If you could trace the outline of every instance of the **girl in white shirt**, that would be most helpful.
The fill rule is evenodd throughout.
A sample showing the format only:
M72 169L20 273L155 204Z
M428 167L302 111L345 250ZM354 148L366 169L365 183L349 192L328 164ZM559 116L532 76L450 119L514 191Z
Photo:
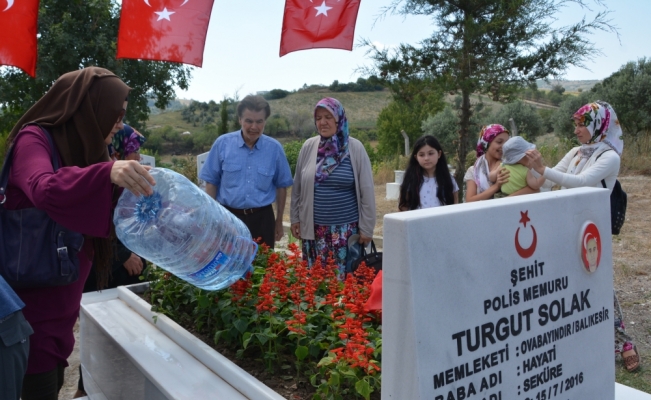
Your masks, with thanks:
M418 139L414 145L400 190L399 209L405 211L454 204L458 204L458 186L449 171L446 158L439 142L434 136L428 135Z

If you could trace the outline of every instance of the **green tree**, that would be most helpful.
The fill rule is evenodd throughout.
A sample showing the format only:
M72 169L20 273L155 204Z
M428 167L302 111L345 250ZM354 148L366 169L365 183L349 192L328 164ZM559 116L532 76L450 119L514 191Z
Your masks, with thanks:
M273 137L278 135L282 133L289 133L289 123L286 117L282 116L278 114L275 114L268 118L265 125L265 134Z
M303 144L305 140L295 140L285 143L283 146L285 154L291 169L291 174L294 175L299 154Z
M290 94L290 92L282 89L273 89L262 96L267 100L281 99L286 97L286 96Z
M422 122L430 115L434 114L443 109L444 105L442 92L434 87L431 81L424 79L422 80L397 78L387 82L387 85L393 93L393 99L379 114L376 124L378 132L378 155L383 157L395 155L404 153L404 139L400 133L404 130L409 137L411 145L423 134L421 127Z
M507 104L500 110L496 113L494 120L498 123L510 129L510 124L509 119L513 118L515 124L519 135L530 141L534 141L537 137L545 132L545 127L543 119L534 107L519 100Z
M205 152L209 150L216 139L219 135L217 126L213 124L207 124L202 127L196 134L193 134L194 138L193 143L193 151L196 153L201 153Z
M229 132L228 123L229 118L228 111L229 100L228 99L224 99L221 103L220 114L220 123L218 127L218 135L221 135Z
M469 96L474 93L488 93L495 100L508 100L523 86L552 75L558 75L572 65L582 65L582 61L599 53L587 38L587 34L596 29L613 30L607 19L608 11L598 12L593 20L588 21L584 18L579 22L570 26L559 27L555 23L555 16L562 11L564 6L573 2L585 7L585 0L521 0L515 1L493 0L396 0L384 11L404 15L425 15L431 17L434 28L433 34L416 45L402 44L395 50L378 48L369 41L365 41L375 65L374 72L386 80L404 79L408 80L430 78L446 91L462 94L462 101L460 109L456 178L460 188L465 171L465 159L468 152L468 137L476 134L470 128L473 111Z
M144 143L143 147L153 152L158 153L162 152L163 143L164 141L162 133L160 129L156 129L148 133L146 142Z
M427 118L422 124L422 130L425 135L431 135L437 138L443 149L446 154L446 157L453 155L456 148L456 142L458 139L458 118L451 105L447 105L443 110L438 113ZM452 158L448 158L449 163Z
M642 133L651 134L651 59L642 58L635 62L629 62L603 81L594 86L592 91L599 99L609 102L616 112L625 135L636 136Z
M462 100L458 95L454 100L454 104L449 104L439 113L432 115L423 122L422 127L424 134L435 136L439 141L446 154L446 157L450 163L457 159L455 150L458 148L459 132L458 116L459 110ZM486 106L480 98L479 102L473 103L474 111L471 121L471 125L477 133L481 126L486 124L493 123L494 119L492 115L491 108ZM470 149L474 149L476 142L476 136L470 135L467 139L466 147Z
M38 58L35 80L14 67L0 69L0 131L11 129L23 113L43 95L61 74L87 66L99 66L111 70L123 79L132 89L130 94L126 120L141 131L149 116L148 98L156 98L155 106L162 109L175 97L175 87L187 90L192 68L176 63L115 59L120 6L114 0L40 0L38 24Z

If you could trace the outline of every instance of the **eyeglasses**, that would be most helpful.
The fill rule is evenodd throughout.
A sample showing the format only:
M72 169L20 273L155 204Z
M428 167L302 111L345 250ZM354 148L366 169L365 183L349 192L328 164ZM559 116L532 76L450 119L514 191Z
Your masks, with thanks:
M121 123L125 115L126 111L127 110L123 109L121 110L120 111L116 123Z

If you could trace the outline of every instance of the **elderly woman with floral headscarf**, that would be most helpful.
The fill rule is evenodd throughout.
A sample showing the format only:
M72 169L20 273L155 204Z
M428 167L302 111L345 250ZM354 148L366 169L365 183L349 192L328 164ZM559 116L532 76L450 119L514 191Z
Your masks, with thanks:
M529 150L527 154L532 168L549 181L561 185L561 189L581 187L590 187L603 188L604 184L612 192L618 175L620 164L620 158L623 150L622 131L619 121L614 110L610 104L602 101L597 101L583 106L572 116L575 126L575 135L581 145L570 150L560 162L554 168L544 167L540 153L536 150ZM615 294L615 352L622 355L626 369L630 371L636 370L640 364L640 358L636 348L631 339L625 332L622 314Z
M139 148L145 143L146 139L144 136L130 126L131 125L124 124L124 128L114 135L112 142L109 146L109 153L112 159L117 160L131 160L140 161Z
M359 237L358 242L365 245L371 242L376 218L374 186L370 160L361 142L349 136L348 124L344 108L339 101L333 98L324 98L316 104L314 111L315 124L319 135L309 139L302 146L297 163L291 199L291 229L294 236L302 240L303 257L311 266L319 257L324 263L331 252L340 270L340 277L343 277L348 253L348 241L351 236Z
M509 138L509 133L504 126L497 124L491 124L486 126L482 127L476 149L477 159L474 165L469 168L464 177L466 184L466 202L470 202L482 200L492 199L494 196L508 180L509 175L507 170L500 171L496 182L491 182L488 175L500 167L502 155L502 146Z

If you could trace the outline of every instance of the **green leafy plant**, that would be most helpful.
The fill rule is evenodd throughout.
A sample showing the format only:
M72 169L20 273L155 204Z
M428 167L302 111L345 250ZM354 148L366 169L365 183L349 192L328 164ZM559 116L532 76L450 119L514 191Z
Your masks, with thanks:
M225 343L231 348L237 348L237 357L250 357L263 360L268 371L283 376L293 372L299 380L304 379L314 387L313 399L371 398L371 394L381 389L381 333L380 314L366 311L364 306L369 297L375 271L363 265L343 280L337 276L338 268L331 256L324 265L318 260L310 269L302 259L299 248L295 243L290 243L288 254L272 252L266 245L261 244L251 272L227 289L210 292L199 289L160 269L153 271L149 294L153 311L163 313L218 343Z

